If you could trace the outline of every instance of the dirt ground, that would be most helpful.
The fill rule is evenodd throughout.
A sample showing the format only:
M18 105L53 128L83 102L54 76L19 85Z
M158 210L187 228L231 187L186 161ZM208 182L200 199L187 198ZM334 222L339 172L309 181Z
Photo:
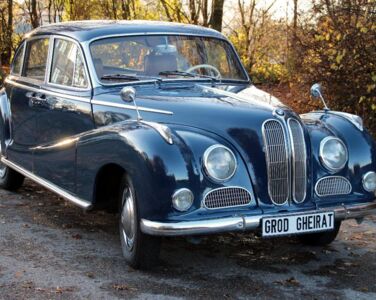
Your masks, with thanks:
M162 248L160 266L149 272L135 271L128 267L123 260L119 244L116 216L104 212L86 213L27 180L18 194L0 190L0 299L115 299L120 298L157 299L197 298L204 299L283 298L312 299L376 299L376 217L368 218L360 226L353 221L346 221L337 240L330 246L323 248L303 247L293 238L263 240L250 234L231 234L211 237L201 240L165 239Z

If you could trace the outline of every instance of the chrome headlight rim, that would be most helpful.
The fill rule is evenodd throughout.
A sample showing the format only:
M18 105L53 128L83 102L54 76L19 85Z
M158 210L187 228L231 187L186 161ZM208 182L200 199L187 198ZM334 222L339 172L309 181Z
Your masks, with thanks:
M190 189L186 188L180 188L174 192L171 198L172 200L172 204L173 208L179 212L185 212L189 210L192 206L194 201L194 197L193 193ZM187 193L189 194L191 199L188 206L184 207L184 208L178 206L176 200L177 197L183 193Z
M206 149L203 156L203 167L205 175L210 179L215 182L225 182L229 180L235 175L237 168L237 160L235 155L233 151L229 148L221 144L214 144ZM225 178L219 178L209 172L208 167L207 169L208 160L210 153L217 148L222 148L229 152L234 162L234 168L230 175Z
M367 173L363 175L362 180L362 185L365 191L372 193L375 193L376 192L375 188L374 190L370 189L367 188L365 183L367 179L367 177L371 176L375 176L376 174L376 172L372 171L371 171L367 172Z
M342 170L346 165L348 161L348 150L345 144L340 138L332 136L328 136L323 139L322 139L320 143L319 156L322 164L326 169L332 173L334 173ZM335 168L331 166L330 165L326 160L325 158L324 151L325 144L331 140L335 140L340 143L343 147L345 151L345 155L346 159L344 161L339 167Z

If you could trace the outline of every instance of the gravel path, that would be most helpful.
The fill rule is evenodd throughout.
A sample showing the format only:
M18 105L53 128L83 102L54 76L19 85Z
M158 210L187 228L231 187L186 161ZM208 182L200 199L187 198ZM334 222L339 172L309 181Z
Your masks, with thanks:
M303 247L293 238L263 240L250 234L230 234L210 237L201 240L165 239L162 248L160 266L149 272L135 271L128 267L122 258L118 237L116 216L105 212L86 213L33 183L28 180L18 194L0 190L0 299L115 299L119 298L150 299L198 298L205 299L263 298L346 299L376 299L376 217L368 218L360 225L353 221L346 221L337 240L330 246L323 248Z

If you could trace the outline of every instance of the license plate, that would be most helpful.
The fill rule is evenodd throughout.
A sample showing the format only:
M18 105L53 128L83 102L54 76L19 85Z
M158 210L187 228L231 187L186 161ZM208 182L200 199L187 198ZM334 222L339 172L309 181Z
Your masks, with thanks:
M262 218L262 236L266 237L297 234L323 231L334 230L334 212L319 212L321 213L299 214L288 215L282 216L268 217Z

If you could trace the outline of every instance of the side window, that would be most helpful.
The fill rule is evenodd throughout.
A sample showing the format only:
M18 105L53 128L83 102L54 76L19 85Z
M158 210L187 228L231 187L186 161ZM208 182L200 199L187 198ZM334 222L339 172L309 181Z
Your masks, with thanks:
M12 66L11 70L11 74L14 75L20 75L22 67L23 58L23 54L25 45L24 43L18 50L14 57Z
M68 86L76 87L80 88L84 88L88 86L87 80L85 72L85 66L83 58L81 53L78 48L76 44L70 41L62 39L55 39L50 80L51 83Z
M24 76L42 81L44 80L45 73L48 54L49 42L49 38L43 38L39 39L34 39L28 42L26 51L25 60L26 63L24 72Z

